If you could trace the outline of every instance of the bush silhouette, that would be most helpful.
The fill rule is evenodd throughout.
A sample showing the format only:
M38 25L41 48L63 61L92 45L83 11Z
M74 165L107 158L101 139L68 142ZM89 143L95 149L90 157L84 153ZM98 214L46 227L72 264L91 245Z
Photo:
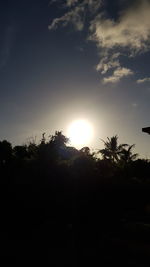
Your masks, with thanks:
M1 231L2 235L1 242L4 244L12 242L13 246L9 247L4 245L3 254L5 263L10 264L15 264L23 261L28 262L51 264L53 258L58 260L56 266L60 266L63 258L57 258L60 251L65 259L63 259L64 266L71 265L73 259L68 257L72 252L76 254L88 251L86 264L91 258L91 264L94 256L94 250L98 253L94 261L99 260L100 247L102 251L101 260L105 263L115 264L118 260L119 256L115 254L116 248L122 257L125 257L125 264L128 265L131 261L137 264L140 260L140 256L128 255L128 250L122 246L121 240L126 239L127 245L134 241L143 242L146 235L149 242L150 239L148 230L144 230L137 231L137 224L144 229L144 225L149 224L149 210L150 196L149 192L150 176L150 164L148 160L140 159L136 159L137 155L132 153L133 145L122 144L118 144L118 135L111 137L104 141L104 149L99 150L102 158L96 157L96 153L91 152L89 147L85 147L77 149L69 145L69 139L60 131L56 131L54 135L50 135L47 139L44 132L39 143L31 142L25 145L18 145L14 147L6 140L0 141L0 171L1 177L0 181L1 213ZM148 255L146 254L144 260L146 261ZM10 257L6 259L8 252ZM79 265L74 262L74 266Z

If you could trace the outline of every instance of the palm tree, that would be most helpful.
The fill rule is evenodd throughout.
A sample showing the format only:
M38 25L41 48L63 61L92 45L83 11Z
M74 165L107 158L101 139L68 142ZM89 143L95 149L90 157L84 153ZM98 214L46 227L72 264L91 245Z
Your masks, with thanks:
M119 160L119 156L122 150L127 146L129 145L125 144L119 144L118 146L118 136L116 135L114 136L110 137L112 138L107 137L107 141L105 141L101 139L103 141L105 148L98 151L102 154L103 159L108 159L112 161L113 162L117 162Z
M128 163L136 159L138 155L137 153L133 154L132 151L132 150L135 146L134 144L129 146L128 147L127 149L125 148L122 149L122 151L120 151L120 160L125 163Z

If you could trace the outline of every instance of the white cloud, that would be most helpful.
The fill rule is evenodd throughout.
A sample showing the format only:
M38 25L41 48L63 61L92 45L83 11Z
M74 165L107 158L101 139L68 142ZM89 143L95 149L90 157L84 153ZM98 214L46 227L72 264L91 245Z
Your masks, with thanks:
M86 15L88 15L89 29L89 38L87 39L94 41L97 47L99 55L100 60L95 69L105 75L108 71L113 70L112 75L103 79L104 83L110 82L115 83L119 81L124 77L133 74L133 71L128 68L128 66L123 66L120 57L122 54L126 57L133 57L150 49L150 0L138 0L130 2L130 6L120 13L117 19L108 18L105 12L99 9L103 6L103 0L65 0L64 3L65 11L68 10L64 15L59 18L55 18L49 26L49 30L56 29L59 25L66 26L70 23L74 24L75 29L79 31L83 30ZM136 81L140 83L147 81L148 78ZM60 0L52 0L57 2ZM136 2L136 6L132 4Z
M137 80L137 83L140 84L146 82L150 82L150 77L148 77L141 79Z
M113 75L108 77L104 78L104 83L112 82L115 83L119 81L123 77L131 74L132 71L122 76L117 76L118 68L123 69L127 69L122 66L119 59L121 54L125 49L128 51L125 56L135 56L140 53L147 51L150 47L150 21L149 17L150 11L150 2L147 0L140 0L137 6L131 7L127 9L121 13L119 18L115 22L115 20L104 17L104 13L97 16L95 18L91 23L90 30L91 33L89 39L95 41L98 49L100 51L100 61L96 68L98 72L99 70L102 74L106 74L108 70L116 68L116 72L114 71ZM118 54L114 57L116 51L121 53L116 53Z
M111 56L106 55L104 56L103 57L99 63L96 67L96 68L97 71L101 71L102 74L104 74L110 69L120 67L120 63L118 59L118 58L120 55L120 53L115 53Z
M118 68L114 71L112 76L106 77L103 79L103 81L105 84L108 83L116 83L120 81L123 77L127 77L127 76L135 74L133 72L133 71L127 68L122 67L122 68L120 67Z
M121 14L120 18L116 21L109 19L104 18L102 15L98 15L91 23L90 29L92 33L92 39L97 42L97 45L106 49L121 48L128 48L131 53L134 54L139 52L143 52L143 48L145 50L149 48L150 30L150 21L149 17L150 13L150 3L146 0L142 0L140 5L133 9L127 9L125 12Z

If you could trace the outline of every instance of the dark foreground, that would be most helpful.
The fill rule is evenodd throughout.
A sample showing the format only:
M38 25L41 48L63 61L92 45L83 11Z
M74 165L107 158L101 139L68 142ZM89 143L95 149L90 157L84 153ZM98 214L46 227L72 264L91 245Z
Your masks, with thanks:
M51 137L50 141L46 142L43 135L43 139L39 145L31 143L27 146L17 146L12 148L11 144L6 141L0 142L0 241L1 245L0 256L0 266L5 265L11 266L15 265L19 266L26 265L36 266L38 263L42 266L94 266L150 266L150 163L145 160L134 160L130 150L132 146L127 150L122 149L122 156L114 157L114 150L103 150L106 154L104 159L96 159L90 152L89 148L84 148L78 151L74 148L65 146L67 139L60 132L56 132L56 135ZM117 140L114 136L112 140Z
M149 209L148 205L150 197L149 195L150 189L148 185L134 184L111 184L106 181L102 183L87 182L86 185L74 179L61 177L61 182L57 173L57 177L49 182L49 177L43 177L44 182L39 179L34 183L30 183L30 179L25 183L23 178L19 181L20 177L17 177L16 181L1 184L1 226L0 231L1 249L0 264L32 264L33 266L37 264L55 266L116 266L149 266L150 260L150 224Z

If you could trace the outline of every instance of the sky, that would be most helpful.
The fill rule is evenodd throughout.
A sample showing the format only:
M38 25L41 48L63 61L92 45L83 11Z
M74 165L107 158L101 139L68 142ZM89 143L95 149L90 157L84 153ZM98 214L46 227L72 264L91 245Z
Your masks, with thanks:
M141 157L150 158L150 136L142 132L142 127L150 126L150 75L149 71L150 53L150 1L146 0L63 0L25 0L19 1L1 0L0 5L0 112L0 139L6 139L15 144L23 144L32 138L41 138L42 133L46 132L47 136L54 134L55 130L62 130L66 135L68 124L77 119L87 119L94 127L94 137L89 145L91 149L100 149L104 146L100 139L105 139L117 134L121 143L136 144L135 152L139 153Z

